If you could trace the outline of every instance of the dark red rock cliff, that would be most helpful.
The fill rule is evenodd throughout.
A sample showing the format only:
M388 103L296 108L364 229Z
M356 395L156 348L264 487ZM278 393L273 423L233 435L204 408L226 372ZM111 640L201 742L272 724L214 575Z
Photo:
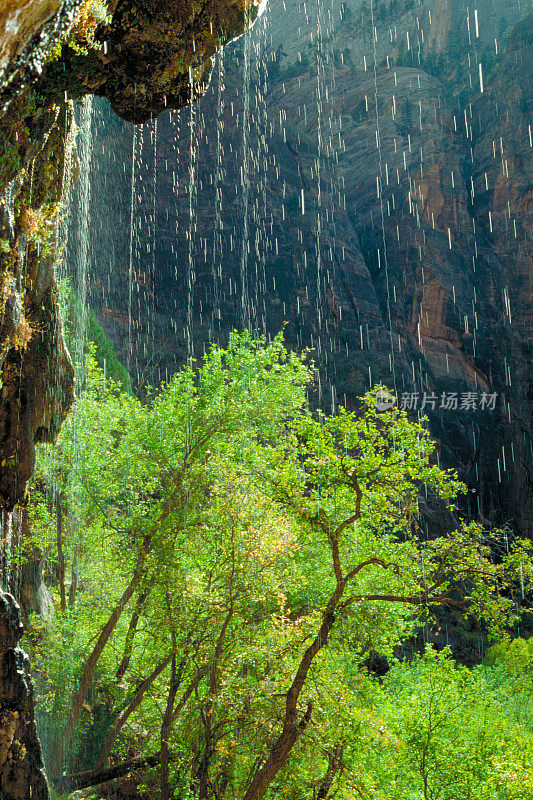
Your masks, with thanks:
M247 43L242 40L227 50L205 97L192 113L166 113L132 133L102 108L94 120L95 154L92 163L91 302L139 381L162 378L212 339L224 339L231 327L248 324L273 334L286 322L287 339L296 346L311 346L322 369L316 398L327 408L334 402L348 404L372 382L384 381L401 397L427 413L445 465L456 467L476 494L466 499L466 511L493 524L508 523L523 534L531 531L533 496L531 466L531 107L531 15L522 18L518 4L478 2L478 32L472 10L448 0L374 3L374 20L368 4L352 1L332 10L316 3L274 3ZM134 317L129 324L128 296Z

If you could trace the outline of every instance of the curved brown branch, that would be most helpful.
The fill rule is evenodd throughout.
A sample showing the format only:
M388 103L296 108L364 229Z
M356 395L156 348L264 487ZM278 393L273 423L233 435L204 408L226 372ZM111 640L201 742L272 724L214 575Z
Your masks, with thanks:
M242 800L262 800L266 793L272 781L286 762L291 751L300 736L310 723L313 707L312 701L308 702L306 712L299 718L298 710L298 701L313 660L319 651L326 645L329 634L335 622L334 610L342 594L342 590L338 590L331 598L316 637L306 650L301 660L296 674L286 696L285 708L282 731L274 743L265 762L256 772Z
M144 603L149 595L150 590L148 587L138 595L134 611L130 620L126 637L122 659L116 672L116 678L117 682L121 681L129 666L131 659L133 643L137 630L138 624Z
M53 755L50 770L52 776L57 776L63 763L77 723L99 659L109 640L125 608L141 581L144 574L144 567L150 546L150 538L146 537L139 555L136 568L130 581L101 631L90 655L85 664L78 688L72 699L72 706L64 729Z
M161 754L157 753L148 757L142 757L126 761L108 768L92 770L65 776L60 780L59 785L60 790L64 792L70 792L100 785L109 781L115 780L137 770L145 770L160 763ZM169 760L177 760L178 756L176 755Z
M126 708L119 717L109 734L106 742L96 766L97 769L103 767L109 755L118 735L130 717L140 705L147 691L157 678L161 674L171 661L172 656L168 655L163 661L158 664L151 674L144 679L138 688L133 698Z

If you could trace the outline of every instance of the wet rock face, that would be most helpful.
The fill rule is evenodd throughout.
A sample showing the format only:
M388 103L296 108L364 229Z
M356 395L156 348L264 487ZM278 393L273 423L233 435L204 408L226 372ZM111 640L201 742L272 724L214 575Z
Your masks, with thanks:
M0 237L2 244L0 252L0 507L10 512L23 498L34 468L36 442L54 440L73 401L74 373L64 340L59 308L54 237L54 216L63 191L65 136L70 126L69 107L42 109L22 96L11 103L3 119L7 139L11 135L18 144L11 165L4 163L4 184L0 189Z
M466 497L465 512L490 524L508 523L525 535L533 529L533 473L531 463L531 242L530 233L532 152L528 130L531 102L531 15L523 21L504 0L479 0L480 40L469 41L465 7L449 0L377 3L376 75L373 70L372 25L367 3L351 0L329 29L324 4L287 0L270 4L264 43L257 25L252 34L251 78L246 177L243 171L245 98L242 41L230 46L195 112L167 113L137 129L136 137L116 119L103 120L95 146L93 196L105 211L93 215L91 303L124 359L129 342L127 308L130 253L133 261L133 366L135 381L163 379L187 359L187 317L192 307L194 355L201 358L204 342L225 340L230 330L246 323L274 335L287 320L286 337L296 347L312 346L322 369L321 404L329 411L333 385L337 403L353 404L372 379L411 395L420 412L424 394L435 399L425 409L445 467L453 467L475 492ZM133 234L130 241L132 147L136 153ZM480 93L473 47L483 54L484 93ZM498 395L494 410L480 408L482 392ZM248 244L243 249L244 191L247 195ZM477 409L460 408L463 393L477 397ZM441 408L442 395L457 394L457 408ZM317 45L317 15L321 12L324 40ZM247 265L248 287L242 287L243 253ZM380 147L376 147L376 89ZM498 37L498 58L494 52L494 30Z
M34 256L35 274L23 291L13 287L7 301L16 306L24 305L24 316L9 336L10 320L0 330L5 332L3 356L0 360L0 373L2 384L0 390L0 505L9 512L24 498L27 485L33 473L35 458L35 443L43 441L54 441L73 401L74 374L71 360L64 341L57 295L56 275L52 258L41 259Z
M49 800L50 794L43 767L42 754L34 719L34 699L29 660L18 644L23 632L19 607L12 596L0 591L0 797L4 800L27 800L31 797L37 800Z
M80 92L107 96L114 111L125 120L138 123L158 114L165 108L181 108L204 93L212 67L212 57L227 41L241 34L256 19L261 0L137 0L109 0L108 8L112 16L109 23L102 23L97 30L95 38L99 48L90 50L87 56L73 55L66 46L63 53L63 62L70 81L75 75L80 84Z
M61 0L4 0L0 9L0 71L5 69L11 60L19 56L39 28L56 14L61 4Z
M18 292L15 288L9 299L16 304L19 297L24 297L24 322L17 325L13 336L3 339L7 346L5 356L1 361L0 416L0 505L10 512L24 497L27 485L33 473L35 458L35 443L45 441L54 441L73 401L74 374L71 360L64 341L57 295L56 275L52 257L45 259L35 259L35 275L24 292ZM25 338L21 338L21 328Z
M40 76L45 62L52 48L71 26L73 18L83 0L3 0L0 10L0 108L4 107L30 83Z

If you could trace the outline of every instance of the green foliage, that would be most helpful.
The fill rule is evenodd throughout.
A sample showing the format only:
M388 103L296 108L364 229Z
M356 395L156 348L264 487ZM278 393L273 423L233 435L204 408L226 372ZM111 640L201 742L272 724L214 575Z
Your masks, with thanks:
M21 168L21 163L19 153L19 144L11 137L7 136L0 139L0 162L1 166L0 180L2 185L8 180L12 178Z
M0 140L0 190L13 179L21 169L23 165L22 160L24 156L28 157L28 150L31 150L32 140L30 130L44 111L40 97L32 87L28 87L10 103L2 118L2 126L3 134Z
M511 642L500 643L492 647L488 653L485 662L490 667L500 664L505 667L509 673L523 672L530 675L533 669L533 636L527 640L519 638Z
M424 656L409 664L396 664L375 696L379 735L374 740L371 759L383 793L375 796L388 797L392 791L403 798L435 797L451 800L462 798L531 798L532 756L533 741L530 731L513 722L510 705L501 702L490 686L490 677L482 670L471 671L454 663L446 649L439 653L428 647Z
M86 48L82 46L73 47L63 44L59 55L48 62L44 71L41 87L44 96L58 103L64 101L65 96L79 103L87 93L86 80L98 73L94 62L88 57Z
M87 339L95 345L95 357L98 367L104 370L106 375L113 381L119 385L127 392L132 392L132 380L126 369L120 361L117 356L113 345L106 335L93 310L88 308L87 315Z
M76 771L139 754L171 751L170 787L179 798L242 797L288 729L296 735L259 796L303 800L316 796L389 798L402 773L400 798L421 798L419 761L425 751L432 784L441 794L449 783L451 756L463 759L452 798L490 786L487 759L499 757L519 775L523 767L511 738L508 748L487 747L471 767L465 766L465 747L478 747L482 712L462 700L482 679L455 667L447 656L429 652L412 666L397 665L382 687L365 676L362 664L371 650L393 657L395 645L415 630L437 604L445 603L486 621L496 638L514 618L515 604L511 581L520 574L527 590L533 573L527 554L516 544L499 564L494 563L480 526L464 525L448 536L422 542L417 528L420 491L453 508L462 484L434 464L432 443L426 431L398 410L377 412L375 393L366 395L360 413L313 414L306 408L306 391L314 373L304 358L286 350L280 335L269 343L233 333L227 348L213 347L200 366L184 368L141 403L101 370L90 350L84 390L63 430L55 452L41 448L31 511L34 536L54 567L53 593L57 611L47 631L35 632L35 660L40 682L45 748L57 770ZM424 750L433 728L424 711L428 692L445 733ZM461 745L458 704L472 721L472 736ZM159 768L145 776L149 794L156 792L152 781L168 782ZM494 690L494 696L507 714L506 688ZM511 798L512 778L505 772L505 790ZM402 695L402 714L393 698ZM423 691L414 689L415 672Z
M63 279L59 286L59 300L68 340L72 350L73 343L80 325L84 328L84 337L88 345L85 350L90 353L94 363L90 374L94 375L93 366L100 368L112 384L117 384L124 392L132 393L132 380L126 369L117 356L113 344L107 337L93 310L82 306L72 293L69 281Z
M38 210L30 209L27 212L27 217L29 221L27 233L28 237L28 241L38 248L39 256L47 258L53 257L56 252L55 222L59 207L56 202L45 202Z
M88 93L87 83L99 73L98 60L92 57L103 45L97 34L99 28L110 23L111 19L106 4L103 0L87 0L82 4L74 21L66 36L56 42L48 57L41 84L42 93L59 103L68 97L78 103Z
M503 697L494 683L494 673L500 666L470 670L454 663L447 648L439 653L428 646L424 655L405 663L395 662L381 684L361 671L348 668L353 661L340 653L328 666L330 671L323 696L324 711L318 724L328 733L324 740L318 737L316 728L302 745L297 758L291 760L271 797L305 800L322 785L335 754L337 761L330 792L347 799L376 800L438 798L443 800L531 798L533 740L530 714L529 724L516 720L511 696Z

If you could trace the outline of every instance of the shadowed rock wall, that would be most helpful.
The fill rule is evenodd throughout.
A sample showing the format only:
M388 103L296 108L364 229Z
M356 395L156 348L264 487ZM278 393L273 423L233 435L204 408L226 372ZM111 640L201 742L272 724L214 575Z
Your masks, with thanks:
M189 347L199 357L206 342L225 339L232 328L248 324L272 335L286 323L287 340L296 346L311 346L322 369L316 400L329 409L333 390L336 403L348 403L378 380L417 400L417 410L427 414L445 466L455 467L475 493L465 498L465 511L492 524L505 524L526 534L532 531L531 394L531 200L532 16L521 18L522 7L515 3L479 1L479 38L469 4L439 0L378 2L373 21L368 4L357 0L335 5L272 2L267 18L253 29L248 55L242 40L228 48L207 92L192 113L165 114L132 132L103 107L94 125L91 301L124 360L133 340L132 368L138 381L163 379L187 359ZM133 271L133 322L128 321L129 267ZM497 397L494 408L481 407L483 394ZM461 403L473 394L477 408ZM479 63L485 84L480 92Z
M4 800L26 800L31 797L37 800L49 800L50 794L44 770L40 743L37 734L34 718L34 699L29 660L18 644L23 632L19 607L11 595L0 592L0 797Z

